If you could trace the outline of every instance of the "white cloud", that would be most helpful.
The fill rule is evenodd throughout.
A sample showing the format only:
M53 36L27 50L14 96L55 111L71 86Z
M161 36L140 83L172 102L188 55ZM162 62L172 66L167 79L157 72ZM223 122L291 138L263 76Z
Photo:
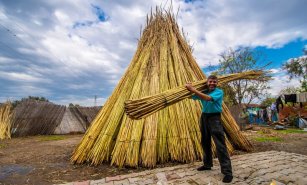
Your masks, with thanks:
M37 83L38 82L45 83L49 83L52 81L49 79L47 79L39 77L29 74L17 72L4 72L0 71L0 78L5 79L12 81L25 82L33 82Z
M75 90L77 90L89 88L97 88L93 86L95 85L93 84L85 83L87 84L69 84L68 83L67 88Z
M218 55L226 49L230 47L249 46L254 47L259 46L274 47L272 48L280 47L289 42L298 38L307 39L307 23L303 20L307 19L307 15L302 13L304 8L303 1L280 2L278 1L228 1L224 0L218 1L211 0L194 5L181 3L181 10L179 19L180 25L184 27L185 31L189 33L190 40L192 41L195 50L194 54L198 63L202 66L207 66L209 62L218 64ZM273 10L267 7L275 7ZM190 11L185 10L190 9Z
M269 81L269 84L271 87L272 88L267 91L273 96L277 96L281 90L282 90L288 87L296 87L294 88L300 87L300 83L298 79L294 79L290 80L289 78L289 74L288 76L285 71L280 69L281 68L276 68L278 69L271 69L272 72L273 70L273 80Z
M60 99L54 100L51 99L51 101L56 102L59 104L68 106L70 103L75 104L77 104L81 106L95 106L95 100L94 96L91 98L82 97L74 96L69 96L64 99ZM107 98L97 98L96 101L96 106L101 106L105 103L106 99Z
M37 1L31 3L20 1L16 2L4 1L0 3L0 22L12 32L0 28L1 41L9 45L11 49L0 50L0 69L1 79L9 80L8 77L19 82L27 82L27 86L6 84L11 93L22 97L32 92L41 96L50 95L57 102L75 101L78 105L78 100L90 103L87 97L101 93L104 99L108 97L125 71L137 47L137 40L140 34L140 26L145 24L146 14L157 5L165 6L166 1L155 0L147 1L138 0L134 1L100 1L96 0L86 1L78 0L74 1ZM296 0L280 2L276 0L264 1L213 0L197 1L188 4L183 1L175 0L173 4L175 13L180 6L177 19L180 27L183 27L194 49L194 56L201 67L217 64L219 54L231 47L252 46L280 47L289 42L298 38L307 39L307 28L304 2ZM109 18L106 22L100 22L93 10L92 5L101 7ZM272 81L273 89L278 89L283 83L288 83L286 77L280 76ZM75 23L91 22L91 24L74 28ZM43 88L38 83L51 83L48 87ZM274 74L279 75L280 69L273 69ZM22 95L18 89L22 89L26 92ZM66 88L76 90L70 92ZM273 94L279 90L272 90Z
M14 59L2 56L0 56L0 65L1 63L4 64L13 63L15 60Z
M42 87L38 87L36 86L23 84L23 85L7 87L7 91L10 92L14 92L12 93L8 93L7 96L1 96L4 97L8 97L8 98L13 100L20 99L23 97L34 96L40 96L43 94L46 98L46 96L50 96L51 94L50 90Z
M282 73L286 72L284 71L280 68L274 68L269 70L272 72L270 73L274 74L284 72Z

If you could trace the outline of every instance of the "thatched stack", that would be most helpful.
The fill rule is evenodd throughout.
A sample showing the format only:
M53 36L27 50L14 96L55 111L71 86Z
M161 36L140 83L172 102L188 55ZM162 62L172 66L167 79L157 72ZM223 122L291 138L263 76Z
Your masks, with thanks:
M79 121L80 122L84 123L85 127L85 130L87 130L87 129L90 125L93 120L94 119L101 108L102 107L97 106L91 107L75 106L71 106L73 107L68 107L73 113L74 115Z
M15 137L35 135L48 135L53 134L56 128L60 123L63 117L65 110L65 106L59 105L54 104L49 102L33 101L24 101L18 104L14 110L15 114L12 125L13 128L12 133Z
M75 163L83 163L87 161L95 165L97 165L105 161L110 161L112 165L125 166L136 166L140 165L148 167L152 167L159 163L164 163L168 161L191 162L202 158L202 151L200 140L199 118L201 113L201 107L199 102L185 99L142 119L136 120L129 118L124 111L124 102L129 99L136 99L157 94L183 85L189 82L204 80L205 76L197 64L192 55L190 48L180 32L173 15L157 10L155 14L150 16L147 20L147 25L143 32L139 42L137 50L126 72L109 98L94 120L84 136L81 142L75 150L71 160ZM226 139L227 144L229 151L233 150L233 144L241 149L250 150L251 146L245 138L239 133L239 129L228 112L227 106L224 106L223 119L224 123L232 135ZM241 138L241 141L237 142L233 138ZM231 144L229 140L235 141Z
M13 116L12 105L10 102L6 102L8 103L1 104L0 107L0 139L9 139L11 138L11 134L12 116Z
M99 111L99 107L88 107L74 106L70 106L65 109L65 112L62 119L60 123L56 128L53 134L67 134L84 133L88 128L91 122L95 117Z

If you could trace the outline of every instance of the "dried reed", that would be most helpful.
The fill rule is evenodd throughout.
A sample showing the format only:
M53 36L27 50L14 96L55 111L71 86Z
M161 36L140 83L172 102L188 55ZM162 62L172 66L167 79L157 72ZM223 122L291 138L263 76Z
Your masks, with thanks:
M12 105L10 102L7 102L0 106L0 138L1 140L5 139L9 139L11 138L11 134L12 116L13 116Z

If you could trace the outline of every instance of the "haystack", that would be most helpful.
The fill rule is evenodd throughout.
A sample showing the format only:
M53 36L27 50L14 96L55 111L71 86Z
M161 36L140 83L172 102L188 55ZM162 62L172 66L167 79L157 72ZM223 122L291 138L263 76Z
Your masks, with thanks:
M202 158L202 151L200 140L199 118L201 113L201 106L199 102L186 99L167 107L144 118L137 120L132 119L127 116L124 111L124 101L131 99L139 99L143 97L157 94L183 85L187 83L206 79L204 74L196 62L192 55L191 49L180 32L173 15L169 13L157 10L155 14L151 14L147 20L147 24L140 38L136 52L126 72L109 98L94 120L84 136L81 142L75 150L71 160L75 163L80 163L89 162L92 164L97 165L103 162L111 162L112 165L123 166L130 166L134 167L139 165L147 167L153 167L159 163L164 163L170 161L191 162ZM229 112L227 107L223 104L223 121L227 128L232 134L226 139L228 150L231 152L234 146L239 149L250 150L252 145L240 134L239 129Z
M11 137L11 133L12 119L13 113L12 108L12 104L10 102L6 102L6 103L0 105L0 140L5 139L10 139Z

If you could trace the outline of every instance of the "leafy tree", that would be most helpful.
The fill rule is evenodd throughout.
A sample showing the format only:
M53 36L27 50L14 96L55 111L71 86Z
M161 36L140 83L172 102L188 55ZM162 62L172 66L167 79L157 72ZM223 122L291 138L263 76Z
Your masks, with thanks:
M295 94L299 92L300 90L300 88L297 88L293 86L289 86L285 88L280 90L278 94L280 95L285 94Z
M303 50L304 54L303 56L298 58L294 58L289 60L285 63L283 65L283 69L285 69L290 76L290 79L297 78L301 79L300 80L301 86L301 90L305 92L306 90L307 92L307 50L306 48Z
M230 49L220 55L218 74L221 75L236 73L239 73L251 70L262 70L266 68L269 64L269 63L263 66L259 66L260 54L253 51L248 47L243 47L236 50ZM267 81L271 78L268 75L264 75L257 80L250 80L244 79L233 81L228 84L232 90L233 94L225 93L225 99L229 99L234 105L245 103L250 104L253 100L261 98L266 92L269 88Z
M33 96L29 96L26 98L22 98L21 101L35 100L38 101L49 102L49 100L48 99L44 97Z
M235 98L235 93L233 89L230 85L227 84L222 87L220 88L222 88L224 92L224 96L223 100L226 104L227 106L231 106L236 104L236 102L234 102Z
M12 103L13 107L15 107L19 104L26 101L30 101L32 100L36 101L49 102L49 101L48 99L44 97L33 96L29 96L24 98L23 98L20 100L16 100Z
M266 107L270 106L272 103L276 101L276 98L270 97L266 97L261 103L260 105Z

